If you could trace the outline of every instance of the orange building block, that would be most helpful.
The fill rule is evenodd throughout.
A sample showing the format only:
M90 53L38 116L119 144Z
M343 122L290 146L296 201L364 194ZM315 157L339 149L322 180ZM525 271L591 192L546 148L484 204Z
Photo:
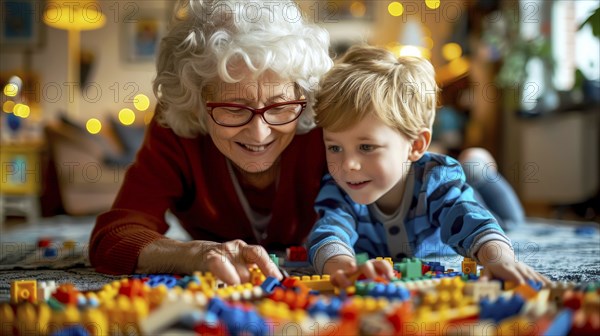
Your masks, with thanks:
M67 283L59 286L56 291L52 296L58 301L64 304L71 304L76 305L78 301L78 297L79 291L75 288L73 284Z
M526 284L520 284L514 289L514 293L517 294L521 295L524 299L529 300L534 298L537 297L538 292L536 291L530 286Z

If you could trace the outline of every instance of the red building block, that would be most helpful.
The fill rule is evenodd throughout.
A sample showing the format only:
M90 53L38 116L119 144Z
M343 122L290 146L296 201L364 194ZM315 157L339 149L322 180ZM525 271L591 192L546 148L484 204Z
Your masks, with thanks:
M308 260L308 256L307 251L304 247L300 246L293 246L286 249L286 259L289 261L306 261Z
M123 282L119 288L119 294L124 295L130 298L137 297L135 296L141 297L145 297L144 290L144 286L143 282L139 279L128 279Z
M76 305L78 301L78 297L79 291L75 288L73 284L68 283L66 284L62 284L58 287L56 291L52 296L58 301L64 304L72 304Z

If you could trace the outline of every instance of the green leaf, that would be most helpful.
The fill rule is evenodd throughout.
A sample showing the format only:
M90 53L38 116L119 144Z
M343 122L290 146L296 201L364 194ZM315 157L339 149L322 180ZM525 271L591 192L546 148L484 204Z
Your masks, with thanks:
M586 24L590 24L592 30L592 34L595 36L600 38L600 7L598 7L580 26L577 30L581 30Z

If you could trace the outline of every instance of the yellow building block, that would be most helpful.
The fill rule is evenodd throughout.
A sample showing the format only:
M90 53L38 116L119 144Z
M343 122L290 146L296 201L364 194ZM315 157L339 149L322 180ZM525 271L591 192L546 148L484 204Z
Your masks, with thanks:
M474 301L478 302L481 298L486 297L491 300L495 300L501 293L501 283L495 279L490 281L467 282L463 290L464 294L471 297Z
M307 287L313 290L322 291L334 291L334 287L330 280L330 275L321 275L323 276L316 275L311 276L303 276L299 278L297 277L291 277L295 279L298 279Z
M11 303L15 304L25 302L37 303L37 280L17 280L11 282L10 294L11 298Z
M393 270L393 262L392 258L388 257L376 257L376 260L384 260L388 262L392 268Z
M462 273L465 274L472 274L476 275L477 273L477 264L475 260L468 258L465 257L461 264L462 266Z

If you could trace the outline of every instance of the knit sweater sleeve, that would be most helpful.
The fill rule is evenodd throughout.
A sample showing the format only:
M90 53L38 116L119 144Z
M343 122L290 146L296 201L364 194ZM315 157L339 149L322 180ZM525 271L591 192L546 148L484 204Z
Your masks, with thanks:
M322 186L315 203L315 208L319 217L308 238L307 243L309 255L309 260L318 273L323 273L323 269L326 261L330 258L341 255L346 255L354 257L354 251L353 247L359 237L356 228L356 218L353 216L354 212L350 203L346 201L345 197L331 176L326 174L322 182Z
M153 121L149 126L142 146L138 153L135 161L128 170L112 208L98 217L90 239L89 254L92 265L100 272L112 274L130 274L135 272L139 255L142 249L153 241L164 238L164 233L169 229L164 217L167 209L171 208L184 194L185 176L190 176L191 172L186 172L186 157L183 152L179 137L170 130L159 125Z
M510 240L506 236L495 218L483 205L476 201L472 187L468 185L463 171L459 163L450 157L431 154L431 160L425 166L425 182L423 186L422 194L427 197L428 221L441 228L441 240L450 246L458 253L464 256L474 257L479 247L484 243L491 240L500 240L511 246Z

